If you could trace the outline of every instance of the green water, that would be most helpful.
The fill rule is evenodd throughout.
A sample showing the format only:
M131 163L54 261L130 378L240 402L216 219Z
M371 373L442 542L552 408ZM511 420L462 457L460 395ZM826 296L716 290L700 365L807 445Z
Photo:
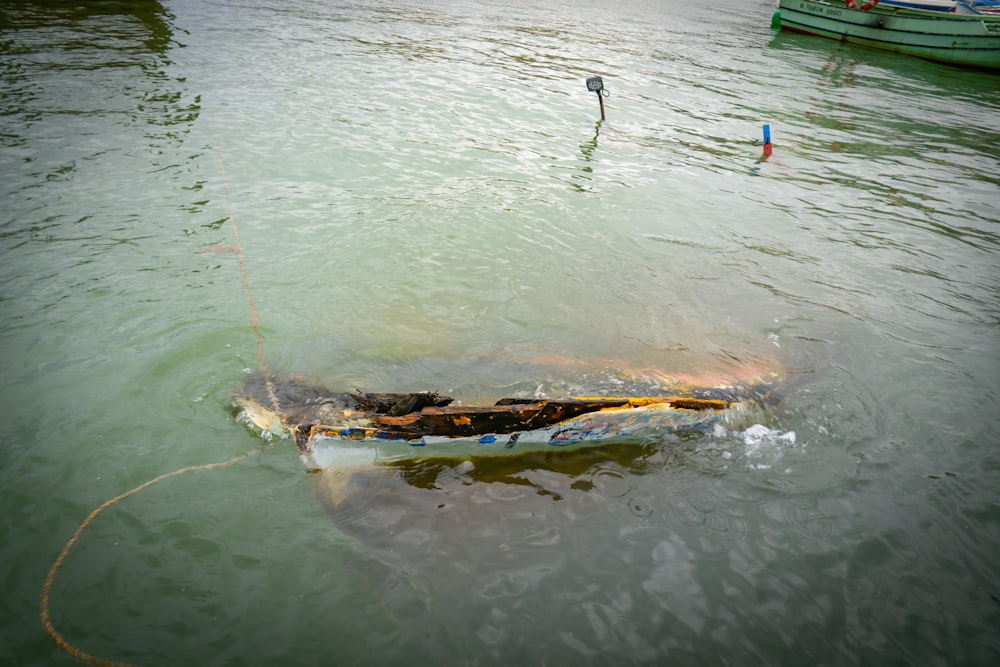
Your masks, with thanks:
M502 394L592 391L631 369L723 374L754 365L781 366L790 376L781 401L710 435L660 440L626 450L535 457L502 467L477 461L426 463L352 476L307 474L290 442L277 442L234 467L167 479L104 512L82 536L54 581L50 604L54 623L72 644L101 657L150 665L995 664L1000 655L1000 436L998 330L1000 323L1000 77L770 30L771 2L466 2L462 1L10 2L0 5L0 344L4 419L0 421L0 664L75 664L44 634L38 611L42 582L61 548L93 507L160 474L249 452L261 444L228 410L232 394L257 366L257 342L233 244L235 221L268 367L346 390L439 390L467 401ZM609 89L605 123L583 80L596 73ZM760 163L762 125L771 125L774 156Z

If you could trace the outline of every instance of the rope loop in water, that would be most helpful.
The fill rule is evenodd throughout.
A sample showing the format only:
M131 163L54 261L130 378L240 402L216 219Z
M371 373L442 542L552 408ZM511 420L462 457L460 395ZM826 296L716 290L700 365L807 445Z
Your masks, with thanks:
M208 470L229 467L261 451L257 449L222 462L189 466L160 475L106 501L92 511L80 524L67 542L51 567L43 585L40 604L40 617L43 626L56 645L69 654L86 663L103 667L136 667L132 664L109 660L92 655L72 645L55 627L49 609L51 590L57 573L62 566L69 553L87 527L103 512L110 507L135 494L163 480L197 470Z
M136 667L128 663L113 661L92 655L72 645L55 627L49 610L51 591L56 575L69 553L84 531L103 511L129 497L163 480L197 470L208 470L228 467L258 452L259 448L223 462L189 466L158 476L106 501L95 509L80 523L55 560L48 573L42 588L40 604L40 619L46 631L57 646L74 657L86 663L103 667ZM238 262L242 284L249 310L250 326L256 337L258 370L263 376L275 414L279 414L278 401L269 372L264 362L264 340L260 330L260 322L252 297L240 239L229 191L221 149L215 136L214 125L209 114L209 122L218 160L225 195L228 217L231 224L233 236L233 250Z

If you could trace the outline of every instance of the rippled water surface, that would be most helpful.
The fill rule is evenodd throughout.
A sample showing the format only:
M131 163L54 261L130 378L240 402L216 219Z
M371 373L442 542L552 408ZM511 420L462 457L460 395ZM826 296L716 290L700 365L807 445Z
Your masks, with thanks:
M265 366L344 390L440 390L468 403L504 395L598 393L660 375L726 376L782 368L787 378L777 403L738 415L713 432L624 447L533 455L498 464L480 459L415 462L358 473L307 474L290 442L279 440L240 464L169 478L109 508L81 535L51 587L51 619L72 646L101 657L149 665L998 664L1000 618L1000 379L1000 77L770 30L773 3L756 0L571 2L375 1L85 1L74 3L9 1L0 6L0 347L2 366L0 561L0 664L73 664L38 622L42 583L60 550L92 508L164 472L228 459L262 445L230 412L231 397L258 363L257 315ZM606 122L583 80L604 77ZM762 162L762 125L771 126L774 154Z

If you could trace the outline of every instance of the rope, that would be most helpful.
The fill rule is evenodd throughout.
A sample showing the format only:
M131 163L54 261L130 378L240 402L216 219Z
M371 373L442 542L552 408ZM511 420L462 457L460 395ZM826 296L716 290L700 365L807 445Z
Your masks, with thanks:
M242 246L240 242L238 227L235 220L221 149L216 141L213 128L212 133L219 165L226 202L228 218L230 222L233 235L234 250L240 270L241 280L249 310L251 328L257 338L257 357L258 367L263 367L263 348L264 340L259 328L260 322L256 310L249 285L248 276L244 261Z
M41 621L45 629L56 645L72 656L86 663L103 667L136 667L131 664L104 659L87 653L70 644L54 626L49 609L49 602L51 590L56 574L62 566L67 556L85 529L105 510L123 500L165 479L198 470L208 470L228 467L260 451L257 449L222 462L190 466L163 474L106 501L92 511L79 525L60 553L51 567L42 588L40 611Z
M105 510L123 500L165 479L198 470L208 470L228 467L258 452L259 448L223 462L190 466L160 475L103 503L95 509L81 522L56 559L49 571L42 588L40 606L40 617L43 626L56 645L70 655L86 663L103 667L137 667L131 664L109 660L92 655L72 645L54 626L49 609L50 594L55 577L70 551L90 523ZM228 215L233 235L234 250L240 271L242 285L248 306L251 328L256 337L258 370L263 377L275 413L279 414L278 401L269 372L264 362L264 340L260 330L260 322L253 300L228 186L221 149L215 135L214 126L210 113L208 119L221 173Z
M258 370L262 375L275 414L279 414L279 402L276 395L269 371L264 363L264 339L260 330L260 322L251 293L243 252L231 199L220 143L216 137L210 112L208 116L210 130L218 161L226 202L227 212L233 236L233 247L236 257L241 277L241 281L248 307L251 328L256 337Z

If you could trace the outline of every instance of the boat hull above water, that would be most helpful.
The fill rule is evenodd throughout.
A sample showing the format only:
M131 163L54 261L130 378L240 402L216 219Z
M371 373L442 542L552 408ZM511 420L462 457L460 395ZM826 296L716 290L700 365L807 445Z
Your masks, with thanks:
M824 2L816 0L779 0L780 25L783 30L814 35L948 63L980 68L1000 69L1000 16L980 14L949 13L879 4L863 11L865 4L857 3L857 8L852 9L839 0Z

